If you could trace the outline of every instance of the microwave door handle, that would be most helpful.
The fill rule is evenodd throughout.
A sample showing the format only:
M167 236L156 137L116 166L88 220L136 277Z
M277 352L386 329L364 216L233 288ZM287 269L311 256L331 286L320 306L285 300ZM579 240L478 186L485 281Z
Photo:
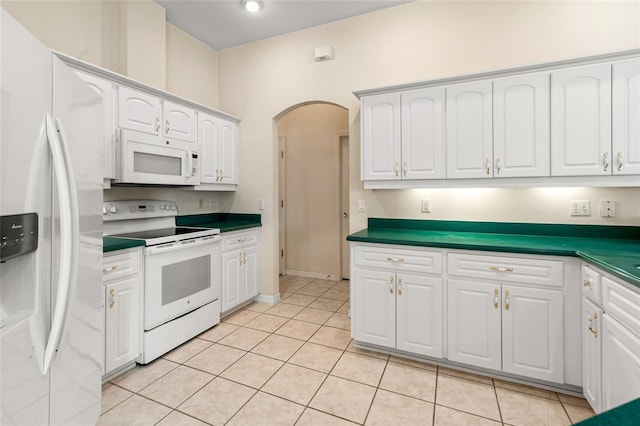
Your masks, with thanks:
M188 166L187 177L192 177L193 175L193 160L192 151L190 150L188 150Z

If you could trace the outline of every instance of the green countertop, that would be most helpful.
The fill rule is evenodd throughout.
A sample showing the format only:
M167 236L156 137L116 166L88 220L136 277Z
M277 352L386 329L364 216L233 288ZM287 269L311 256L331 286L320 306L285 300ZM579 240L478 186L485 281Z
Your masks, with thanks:
M600 426L604 425L609 426L637 426L640 422L640 398L629 402L623 405L590 418L579 423L576 425L585 426Z
M578 257L639 287L640 287L640 227L623 227L583 225L529 224L482 222L468 222L384 219L370 218L368 228L347 236L348 241L472 250L492 251Z
M189 215L176 217L176 224L180 226L196 226L208 228L218 228L222 233L227 232L251 228L257 227L261 227L261 215L257 214L222 213L210 213L212 214Z
M145 244L144 240L136 240L107 236L103 236L103 253L108 252L142 246L146 245Z

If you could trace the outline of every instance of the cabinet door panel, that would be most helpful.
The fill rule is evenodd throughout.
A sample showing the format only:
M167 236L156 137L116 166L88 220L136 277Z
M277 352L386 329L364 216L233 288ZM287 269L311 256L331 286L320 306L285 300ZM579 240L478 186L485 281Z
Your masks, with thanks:
M607 175L611 174L611 89L611 67L608 63L569 69L552 72L551 106L552 156L552 176Z
M118 110L117 114L118 120L118 127L133 130L139 131L155 135L159 135L161 126L161 107L159 98L121 85L118 89Z
M222 255L222 275L221 298L221 311L224 312L236 306L242 302L241 287L241 251L227 253Z
M447 178L489 178L493 176L492 165L493 154L492 149L492 84L489 80L452 86L446 89L447 171Z
M595 412L600 414L601 410L602 367L601 363L602 359L601 353L602 331L601 325L603 311L585 297L582 298L582 319L581 323L582 345L582 380L583 394Z
M428 356L442 358L443 341L442 330L443 325L442 296L442 279L398 273L397 278L397 295L396 300L397 322L396 326L397 340L397 349Z
M605 313L603 317L603 323L602 360L603 364L602 377L602 410L605 411L640 397L640 338L629 331L609 315Z
M494 156L494 177L521 177L548 176L550 168L549 159L550 141L549 118L549 73L518 76L494 80L493 84Z
M640 174L640 118L640 70L640 58L614 63L612 69L613 74L612 93L612 121L613 130L612 136L613 174Z
M238 176L237 167L237 124L228 120L219 119L218 155L217 156L218 160L217 163L220 170L220 183L229 184L236 184Z
M164 136L177 139L195 144L196 142L197 115L195 111L188 107L168 101L163 101L163 122Z
M384 272L359 269L355 268L352 287L354 292L352 296L353 300L352 324L354 325L353 336L356 340L387 347L395 348L396 342L395 325L396 321L395 302L395 274Z
M216 183L216 143L218 135L218 118L204 113L198 113L198 136L200 152L200 159L199 163L200 171L200 183Z
M105 338L105 372L108 373L136 359L140 353L140 277L137 276L105 286L106 295Z
M502 323L503 371L524 376L560 383L564 383L563 327L559 326L563 323L563 300L561 291L503 286L502 291L502 302L503 306Z
M362 99L362 147L361 151L362 165L362 180L389 180L400 179L401 143L401 111L399 94L387 94L367 97Z
M243 265L244 270L243 274L244 294L244 299L245 301L258 295L259 291L259 273L258 250L256 246L252 248L248 248L243 251L245 261Z
M402 144L402 179L441 179L445 177L444 156L444 119L443 110L444 88L431 88L402 93Z
M500 370L502 365L501 354L501 317L500 286L478 282L449 279L448 284L448 356L450 360L463 363L496 370ZM495 301L497 296L498 302L496 308Z

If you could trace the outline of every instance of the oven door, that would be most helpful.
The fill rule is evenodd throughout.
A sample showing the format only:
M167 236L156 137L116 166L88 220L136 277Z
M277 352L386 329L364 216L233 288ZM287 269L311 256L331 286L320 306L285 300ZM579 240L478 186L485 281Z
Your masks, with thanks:
M129 130L119 129L116 133L120 146L117 167L118 183L156 184L173 185L194 185L199 184L199 173L198 154L180 146L178 142L157 136Z
M220 236L213 236L183 241L176 243L149 247L145 249L145 283L144 294L145 330L149 330L198 308L220 297Z

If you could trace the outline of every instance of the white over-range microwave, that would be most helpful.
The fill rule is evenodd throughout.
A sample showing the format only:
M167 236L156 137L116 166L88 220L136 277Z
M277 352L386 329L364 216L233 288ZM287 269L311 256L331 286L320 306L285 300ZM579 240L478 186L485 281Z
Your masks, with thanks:
M122 129L117 129L115 134L116 144L116 178L115 183L170 185L199 185L199 168L198 153L186 147L180 141L130 130Z

